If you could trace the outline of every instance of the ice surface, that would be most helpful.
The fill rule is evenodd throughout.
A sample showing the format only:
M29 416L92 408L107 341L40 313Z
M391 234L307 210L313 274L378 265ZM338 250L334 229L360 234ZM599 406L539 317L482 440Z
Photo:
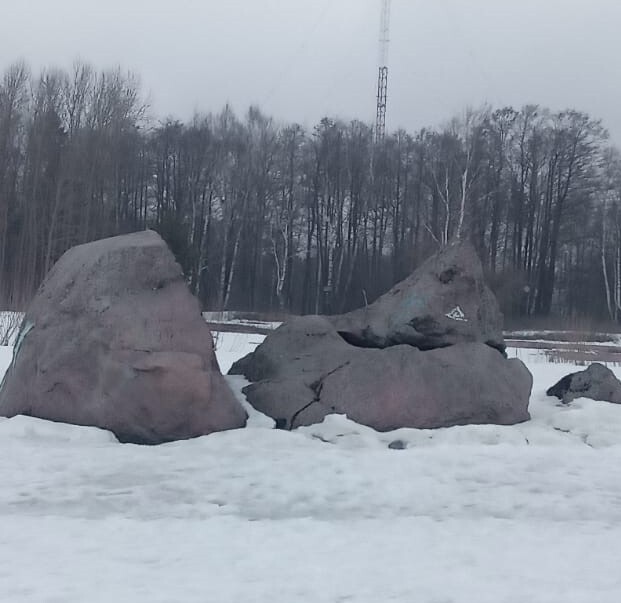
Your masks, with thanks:
M508 351L525 359L535 379L530 422L511 427L471 426L438 430L402 430L381 434L339 416L328 417L323 424L288 432L271 429L273 421L251 411L249 428L157 447L122 445L100 430L59 425L25 417L0 420L0 601L12 603L54 602L211 603L619 603L621 591L621 406L579 399L567 408L546 397L544 390L575 366L547 363L543 352L522 349ZM262 341L258 335L226 334L216 337L222 370ZM10 349L0 349L0 364L10 363ZM227 378L240 396L242 377Z

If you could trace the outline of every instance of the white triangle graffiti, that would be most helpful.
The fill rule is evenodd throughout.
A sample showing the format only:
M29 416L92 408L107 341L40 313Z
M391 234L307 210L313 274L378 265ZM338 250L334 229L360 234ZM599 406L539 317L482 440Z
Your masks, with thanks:
M458 306L445 315L449 318L456 321L464 322L468 322L468 319L466 318L464 313L462 309Z

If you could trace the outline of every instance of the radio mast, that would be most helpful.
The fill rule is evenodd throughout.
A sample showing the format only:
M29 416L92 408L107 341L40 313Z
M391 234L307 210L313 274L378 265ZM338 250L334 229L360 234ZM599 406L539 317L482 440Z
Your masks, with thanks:
M385 138L386 122L387 94L388 76L388 59L390 24L391 0L382 0L382 8L380 25L379 48L379 65L377 95L377 107L375 137L377 143L381 141Z

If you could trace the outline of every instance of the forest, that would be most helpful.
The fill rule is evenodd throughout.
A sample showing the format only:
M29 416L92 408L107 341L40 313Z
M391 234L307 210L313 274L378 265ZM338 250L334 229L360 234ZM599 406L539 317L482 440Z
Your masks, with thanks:
M467 238L475 245L506 316L517 322L535 317L577 322L581 320L617 322L621 315L621 157L598 119L577 110L554 111L538 106L469 109L441 125L414 132L395 131L376 141L372 124L327 117L311 128L277 121L253 106L241 117L228 106L216 113L200 113L185 123L172 117L159 118L151 114L137 77L120 69L101 72L79 61L70 70L48 69L35 74L22 62L7 68L0 83L0 307L24 309L52 265L69 247L104 237L150 227L160 233L173 249L191 288L206 309L290 313L337 313L367 304L407 275L428 256L455 238Z

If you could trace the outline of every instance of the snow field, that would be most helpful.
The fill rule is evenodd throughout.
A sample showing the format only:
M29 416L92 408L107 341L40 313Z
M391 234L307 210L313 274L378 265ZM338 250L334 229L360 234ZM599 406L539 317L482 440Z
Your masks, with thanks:
M621 576L618 571L621 543L621 407L582 399L566 408L545 397L545 389L576 367L545 362L544 353L522 349L509 352L524 359L535 378L530 422L511 427L469 426L438 430L402 430L382 434L338 416L291 433L270 429L274 422L252 410L248 428L158 447L120 446L108 432L18 417L0 422L0 601L15 603L49 602L216 603L385 603L617 603L621 598ZM223 370L262 341L262 336L230 333L218 336L218 359ZM240 377L227 378L238 394L245 381ZM10 349L0 348L0 364L9 365ZM404 450L387 448L398 439Z

